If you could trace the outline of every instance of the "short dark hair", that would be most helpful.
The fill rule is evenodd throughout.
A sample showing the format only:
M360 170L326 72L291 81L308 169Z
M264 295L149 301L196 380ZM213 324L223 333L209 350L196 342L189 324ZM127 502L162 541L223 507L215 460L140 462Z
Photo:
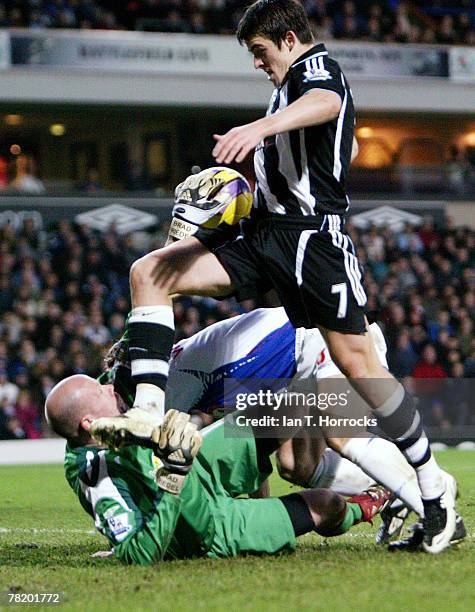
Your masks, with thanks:
M290 30L294 32L301 43L312 43L314 39L306 12L301 4L294 0L258 0L247 8L238 25L236 35L241 45L255 36L262 36L272 41L280 48L286 33Z

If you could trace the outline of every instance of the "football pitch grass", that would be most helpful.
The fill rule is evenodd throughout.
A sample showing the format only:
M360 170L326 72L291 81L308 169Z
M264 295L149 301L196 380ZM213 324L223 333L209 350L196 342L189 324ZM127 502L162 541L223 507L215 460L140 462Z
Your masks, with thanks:
M438 555L388 553L384 548L376 546L373 537L380 519L375 520L375 526L358 526L342 537L325 540L314 534L301 537L296 554L273 557L252 557L223 560L202 559L166 562L154 567L127 567L110 558L92 558L90 554L107 548L105 539L94 531L92 519L84 512L64 479L61 465L0 467L1 498L0 531L0 590L3 594L13 590L22 593L62 593L62 609L95 610L235 610L368 610L466 611L475 609L475 452L453 450L437 454L440 464L457 477L461 494L459 509L465 520L468 536L464 544ZM274 475L272 479L273 495L284 494L294 489ZM4 596L0 609L10 609Z

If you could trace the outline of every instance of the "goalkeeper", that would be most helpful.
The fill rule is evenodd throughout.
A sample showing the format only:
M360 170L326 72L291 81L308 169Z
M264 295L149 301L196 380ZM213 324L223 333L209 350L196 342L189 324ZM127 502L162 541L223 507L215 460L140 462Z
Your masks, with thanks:
M371 520L385 504L390 494L380 486L346 501L341 495L324 489L311 489L278 498L254 499L237 499L239 495L255 491L272 470L268 455L278 447L277 440L256 440L250 428L242 438L243 428L235 426L231 417L225 424L222 420L199 432L188 415L172 410L168 412L162 425L154 429L149 444L154 450L130 445L117 452L103 448L93 437L92 422L99 417L120 415L119 405L112 385L100 385L98 381L83 375L75 375L64 380L53 388L46 400L46 415L54 431L67 439L65 465L66 477L84 509L92 516L99 531L106 536L116 557L125 563L147 565L161 560L204 556L222 558L244 554L275 553L294 550L297 536L314 531L326 537L342 534L355 524ZM234 437L233 428L239 431Z

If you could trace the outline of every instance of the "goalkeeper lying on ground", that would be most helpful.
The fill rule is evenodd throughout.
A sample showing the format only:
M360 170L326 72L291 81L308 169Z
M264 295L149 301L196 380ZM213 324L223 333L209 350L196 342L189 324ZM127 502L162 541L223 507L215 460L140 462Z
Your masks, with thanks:
M240 495L255 491L272 470L268 456L277 449L278 441L271 439L255 439L250 428L242 438L243 428L233 425L232 415L226 426L220 421L199 432L188 415L172 410L168 412L162 425L153 430L151 443L154 451L131 444L116 452L101 447L91 435L92 421L102 416L120 415L119 405L112 385L101 385L95 380L83 375L75 375L64 380L53 388L46 400L46 415L54 431L67 439L65 466L67 479L86 511L92 516L99 531L107 537L116 557L125 562L145 565L165 559L205 556L219 558L249 553L275 553L294 550L297 536L314 531L326 537L343 534L355 524L372 519L388 500L390 494L380 486L346 501L341 495L324 489L311 489L278 498L254 499L235 499Z

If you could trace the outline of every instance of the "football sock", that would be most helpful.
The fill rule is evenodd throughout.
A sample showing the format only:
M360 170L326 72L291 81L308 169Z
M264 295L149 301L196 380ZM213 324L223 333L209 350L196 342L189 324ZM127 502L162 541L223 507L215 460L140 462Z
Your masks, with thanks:
M137 385L137 389L134 406L153 412L164 412L164 392L168 377L169 367L168 363L174 339L174 318L172 306L158 305L157 306L139 307L133 309L128 323L129 333L129 350L132 376Z
M345 533L353 526L361 522L363 515L361 507L356 503L350 502L346 502L346 510L345 515L340 524L335 527L322 530L316 529L317 533L325 537L331 537L341 535Z
M316 468L314 473L307 484L308 488L324 488L332 490L340 494L349 496L360 493L376 483L376 482L359 467L330 448L326 448Z
M416 470L420 488L423 493L422 496L424 500L428 500L435 499L441 496L446 487L441 469L436 462L432 455L427 462L417 467Z
M396 445L404 455L411 466L416 470L423 499L433 499L441 496L445 489L441 471L432 455L427 437L423 429L420 415L416 408L412 397L400 383L396 390L384 404L374 411L381 429Z
M288 495L282 496L279 498L284 505L288 513L296 536L299 536L314 530L315 526L308 506L302 496L297 493L293 493Z
M423 507L421 497L421 492L418 485L416 475L414 471L394 444L381 438L372 437L368 438L354 438L349 440L342 449L342 454L355 463L365 472L400 498L419 515L423 515Z

